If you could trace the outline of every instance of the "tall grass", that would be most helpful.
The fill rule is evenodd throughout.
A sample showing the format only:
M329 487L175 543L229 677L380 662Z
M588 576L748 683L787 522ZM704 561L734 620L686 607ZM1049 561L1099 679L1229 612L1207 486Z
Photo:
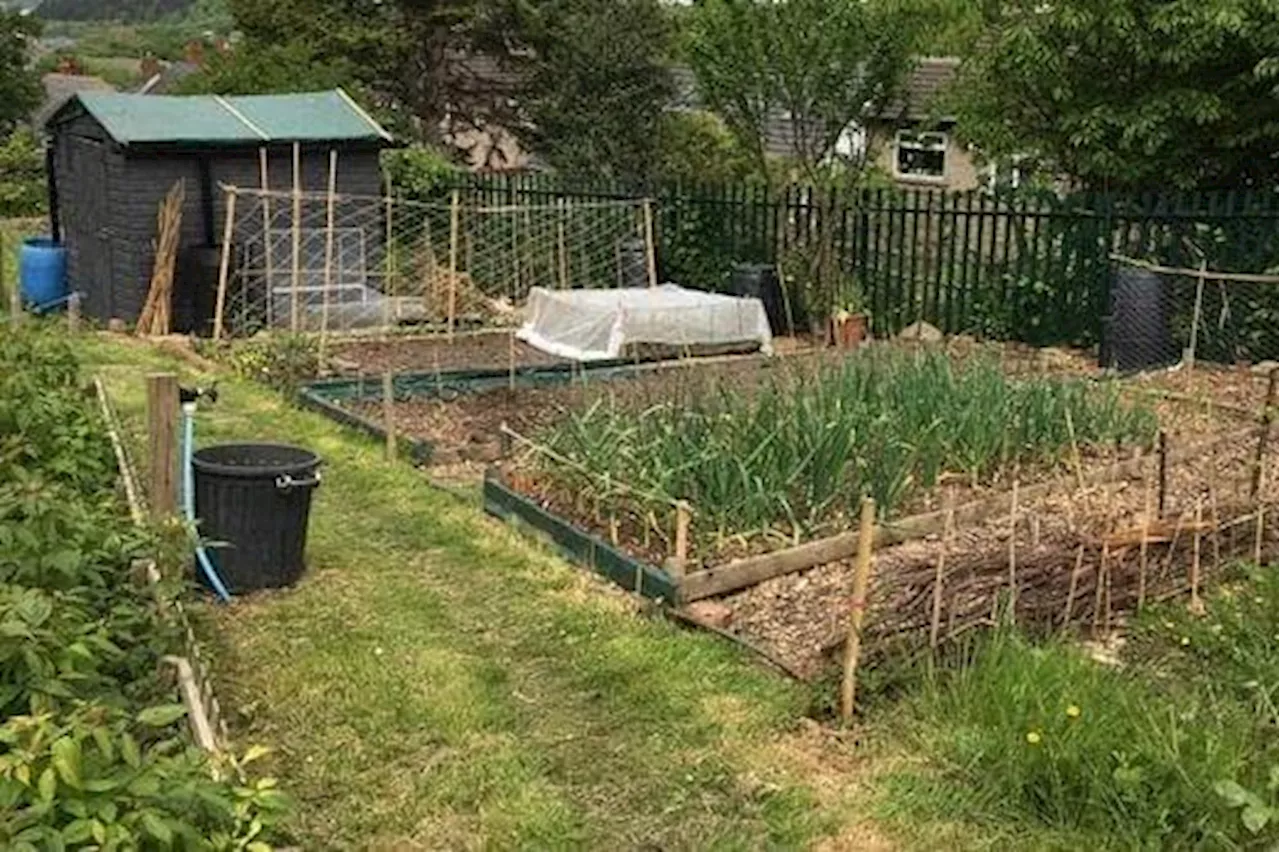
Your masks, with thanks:
M931 764L894 775L886 786L884 810L908 824L937 817L1005 827L1021 836L1044 830L1076 838L1073 848L1264 848L1274 845L1277 751L1275 710L1277 605L1275 568L1270 566L1211 596L1206 617L1188 616L1181 602L1172 602L1150 614L1125 651L1123 668L1097 663L1071 644L1058 642L1036 645L1008 630L974 641L950 669L922 669L907 698L893 708Z
M850 513L864 494L874 497L884 513L890 515L921 490L935 486L944 473L959 473L976 483L987 482L1018 464L1054 462L1068 448L1072 427L1080 444L1147 443L1158 427L1151 410L1122 403L1115 388L1076 380L1042 378L1018 383L1008 379L994 360L978 359L956 367L945 354L884 351L867 353L813 370L787 369L755 386L744 387L727 379L640 405L622 391L608 390L587 407L569 413L543 437L557 451L576 460L596 474L695 503L699 523L721 533L752 531L781 525L791 532L806 532Z

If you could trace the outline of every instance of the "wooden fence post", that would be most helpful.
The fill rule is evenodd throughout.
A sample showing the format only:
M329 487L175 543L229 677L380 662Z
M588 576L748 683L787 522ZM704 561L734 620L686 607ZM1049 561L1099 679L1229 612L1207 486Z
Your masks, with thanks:
M844 657L840 709L842 722L848 724L852 719L856 687L856 673L861 651L862 630L865 614L867 594L871 573L872 545L874 537L875 501L870 497L864 497L861 504L861 510L856 567Z
M175 473L177 465L177 418L180 403L177 376L171 372L147 375L149 503L153 520L160 520L174 515L177 508Z

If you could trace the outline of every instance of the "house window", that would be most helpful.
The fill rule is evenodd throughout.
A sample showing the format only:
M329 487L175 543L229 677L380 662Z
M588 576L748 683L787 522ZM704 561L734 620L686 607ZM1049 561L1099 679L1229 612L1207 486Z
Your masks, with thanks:
M895 167L897 176L904 178L941 179L945 177L945 169L947 138L945 133L930 132L920 133L909 131L901 131L897 134Z

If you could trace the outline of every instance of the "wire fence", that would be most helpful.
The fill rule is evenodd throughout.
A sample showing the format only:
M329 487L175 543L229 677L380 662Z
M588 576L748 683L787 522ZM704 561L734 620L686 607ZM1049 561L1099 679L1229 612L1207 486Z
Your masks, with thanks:
M1280 344L1280 277L1274 274L1216 272L1205 265L1195 269L1164 266L1113 254L1117 264L1108 329L1102 355L1102 365L1128 371L1177 364L1187 367L1206 362L1221 364L1253 364L1276 360Z
M406 327L447 332L483 328L510 328L518 323L531 289L589 289L656 284L647 203L644 199L613 201L564 200L540 204L499 205L462 201L457 192L448 203L426 203L393 198L226 187L228 216L215 313L215 335L247 336L262 330L329 333L366 329L386 331Z

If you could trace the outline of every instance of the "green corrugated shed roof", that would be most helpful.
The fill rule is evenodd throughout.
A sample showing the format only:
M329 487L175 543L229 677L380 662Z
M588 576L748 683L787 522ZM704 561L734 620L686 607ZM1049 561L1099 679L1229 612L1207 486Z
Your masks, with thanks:
M172 96L87 92L72 99L99 122L115 141L123 145L167 143L258 144L273 142L346 141L390 141L391 136L352 101L342 90L324 92L245 96Z

